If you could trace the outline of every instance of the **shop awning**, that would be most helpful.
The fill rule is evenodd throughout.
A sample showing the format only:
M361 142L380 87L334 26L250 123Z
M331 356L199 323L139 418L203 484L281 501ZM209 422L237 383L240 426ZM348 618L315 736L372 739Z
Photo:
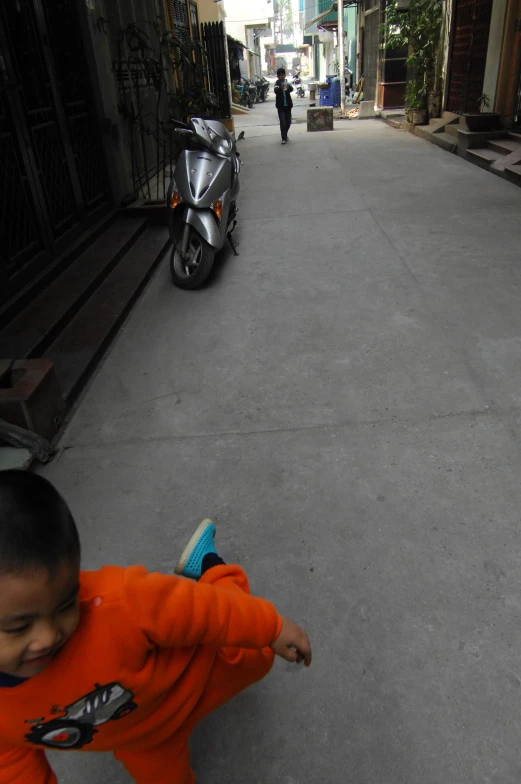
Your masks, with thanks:
M334 1L329 9L319 14L311 20L306 23L304 29L305 30L317 23L322 19L330 14L338 11L338 3ZM344 1L344 8L348 6L356 5L358 4L357 0L352 0L349 2Z
M337 11L338 7L338 3L334 2L331 7L327 10L321 13L305 24L305 30L317 23L326 16L331 13Z

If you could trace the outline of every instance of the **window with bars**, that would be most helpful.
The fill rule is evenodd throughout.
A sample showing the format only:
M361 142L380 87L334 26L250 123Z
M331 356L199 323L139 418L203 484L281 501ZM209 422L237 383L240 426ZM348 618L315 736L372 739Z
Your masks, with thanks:
M173 23L176 28L184 28L189 30L189 18L187 4L186 0L170 0L170 3Z

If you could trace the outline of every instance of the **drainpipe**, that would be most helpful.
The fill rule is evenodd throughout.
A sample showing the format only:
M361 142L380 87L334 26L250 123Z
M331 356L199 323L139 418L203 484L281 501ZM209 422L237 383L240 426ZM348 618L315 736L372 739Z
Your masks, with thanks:
M338 33L339 59L340 97L341 95L341 114L345 116L346 108L345 74L344 34L344 7L343 0L338 0Z

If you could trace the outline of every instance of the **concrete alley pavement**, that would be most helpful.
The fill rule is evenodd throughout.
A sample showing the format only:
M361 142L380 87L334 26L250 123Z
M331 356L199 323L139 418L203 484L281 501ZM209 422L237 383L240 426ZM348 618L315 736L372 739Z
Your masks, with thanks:
M141 562L151 569L171 571L194 526L206 515L216 518L222 557L245 566L254 590L307 628L315 657L309 672L277 662L272 676L204 722L193 737L193 762L200 784L518 784L521 774L521 538L521 190L415 137L374 121L344 122L330 134L307 134L303 124L293 126L288 146L281 146L273 103L265 105L240 122L246 129L238 234L240 258L227 254L210 286L194 294L173 289L166 259L126 324L63 437L59 456L44 472L69 499L82 533L85 568ZM60 754L55 765L66 784L123 784L130 779L109 756Z

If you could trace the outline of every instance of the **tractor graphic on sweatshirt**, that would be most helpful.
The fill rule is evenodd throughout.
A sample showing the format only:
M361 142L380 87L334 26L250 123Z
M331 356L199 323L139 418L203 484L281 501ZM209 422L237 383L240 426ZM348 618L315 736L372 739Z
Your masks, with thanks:
M116 682L103 686L97 684L95 689L72 704L65 707L63 716L33 726L30 732L25 737L28 742L54 749L79 749L90 743L97 731L96 727L111 721L121 719L133 712L138 707L133 700L134 694Z

